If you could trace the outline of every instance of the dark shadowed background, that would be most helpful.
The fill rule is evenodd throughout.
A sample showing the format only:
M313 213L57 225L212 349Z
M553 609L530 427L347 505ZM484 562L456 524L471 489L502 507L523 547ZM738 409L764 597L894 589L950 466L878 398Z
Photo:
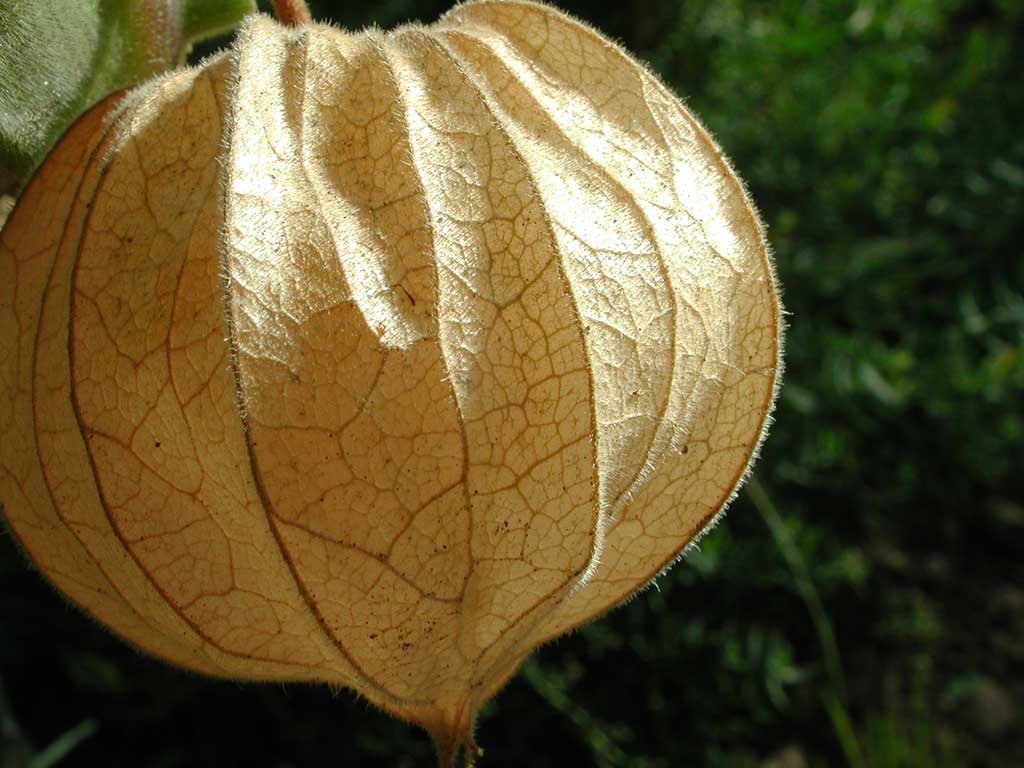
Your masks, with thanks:
M483 715L478 739L488 752L481 766L800 767L1024 766L1024 48L1024 3L1013 0L808 1L563 0L562 7L589 21L651 63L712 131L746 181L768 227L789 315L785 379L774 425L751 485L701 548L628 606L540 651ZM9 536L0 543L0 768L65 766L431 766L433 753L426 736L342 692L300 685L248 685L202 679L139 655L66 604L25 562ZM432 0L310 1L315 16L349 27L435 19L449 4Z

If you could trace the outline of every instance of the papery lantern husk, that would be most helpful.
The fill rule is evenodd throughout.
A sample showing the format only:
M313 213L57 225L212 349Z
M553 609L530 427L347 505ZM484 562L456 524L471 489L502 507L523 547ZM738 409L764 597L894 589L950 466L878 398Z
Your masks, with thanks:
M763 231L742 186L704 128L652 74L601 35L550 7L521 2L477 2L457 7L433 26L350 34L325 26L283 27L265 17L252 17L230 51L101 103L73 126L23 195L0 238L0 491L10 525L41 570L73 601L116 633L156 656L207 674L246 679L324 681L344 686L431 731L443 758L471 739L473 717L534 647L606 611L650 581L710 524L735 492L763 435L779 375L780 309Z

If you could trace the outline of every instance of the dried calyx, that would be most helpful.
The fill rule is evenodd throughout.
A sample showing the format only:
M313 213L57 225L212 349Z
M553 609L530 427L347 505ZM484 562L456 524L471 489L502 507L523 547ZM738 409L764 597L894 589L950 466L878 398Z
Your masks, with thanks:
M709 525L734 493L763 435L779 372L780 310L762 229L743 188L704 129L656 78L608 40L551 7L489 0L459 6L433 26L351 34L309 23L290 29L264 17L252 17L229 52L103 103L75 124L27 190L0 239L0 469L0 492L13 529L44 572L77 603L138 647L207 674L262 680L318 680L344 685L432 732L443 762L472 740L473 717L534 647L610 609L666 568Z

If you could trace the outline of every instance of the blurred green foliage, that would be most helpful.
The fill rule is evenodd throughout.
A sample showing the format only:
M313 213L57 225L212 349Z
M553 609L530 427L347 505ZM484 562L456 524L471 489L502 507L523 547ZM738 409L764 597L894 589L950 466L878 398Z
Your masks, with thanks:
M1024 765L1024 257L1024 4L1015 0L869 2L568 0L562 4L651 62L710 128L746 180L767 224L789 310L785 387L757 473L795 556L788 558L747 493L702 547L627 606L540 651L486 711L479 732L487 766L759 766L801 756L811 766L859 764L881 768ZM41 748L86 720L99 725L65 760L65 765L208 766L431 765L427 739L342 693L301 686L252 686L199 679L141 657L62 604L4 540L0 552L0 667L12 714L26 738ZM333 3L311 2L315 15L351 27L437 17L446 3L408 0ZM835 690L799 569L811 583L841 656L843 696Z

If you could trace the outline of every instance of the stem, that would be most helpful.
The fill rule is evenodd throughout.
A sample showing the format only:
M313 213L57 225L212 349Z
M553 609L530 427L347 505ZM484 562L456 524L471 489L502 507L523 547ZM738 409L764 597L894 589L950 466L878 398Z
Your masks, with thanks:
M446 745L435 741L435 746L439 768L472 768L475 764L475 758L483 756L483 750L470 740L452 745ZM457 759L461 756L461 760Z
M454 764L455 751L449 747L442 746L439 744L435 744L437 758L438 764L438 768L453 768Z
M435 731L431 731L431 736L435 747L439 768L472 768L476 758L482 757L483 751L475 742L472 732L475 726L475 717L469 721L468 727L458 730L443 727Z
M849 764L858 768L865 765L857 740L849 721L845 681L838 647L833 629L807 565L768 493L756 475L751 475L746 486L750 499L764 520L790 572L815 628L825 667L828 689L823 696L825 705Z
M307 6L305 0L271 0L276 16L281 23L286 26L299 26L312 23L312 18Z
M36 754L28 764L28 768L52 768L60 763L83 742L96 733L98 729L98 724L96 720L90 718L81 722L60 736L52 743L42 751Z

